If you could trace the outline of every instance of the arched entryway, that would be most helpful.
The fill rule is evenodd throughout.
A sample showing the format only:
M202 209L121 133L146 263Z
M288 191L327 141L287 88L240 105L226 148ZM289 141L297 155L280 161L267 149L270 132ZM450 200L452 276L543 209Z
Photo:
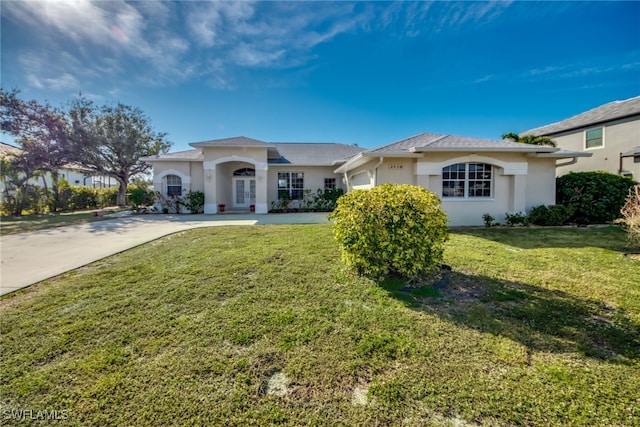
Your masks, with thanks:
M233 172L232 182L233 208L248 208L256 203L256 176L255 169L251 168L240 168Z

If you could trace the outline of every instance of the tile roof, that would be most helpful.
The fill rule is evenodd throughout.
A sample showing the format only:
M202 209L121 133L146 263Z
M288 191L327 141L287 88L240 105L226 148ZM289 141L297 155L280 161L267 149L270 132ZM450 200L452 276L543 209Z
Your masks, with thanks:
M364 150L356 146L336 143L274 143L273 145L280 154L280 158L276 159L269 159L269 164L283 164L313 166L330 166L347 160Z
M0 142L0 158L3 159L9 156L14 156L19 154L23 151L19 148L6 143Z
M533 152L540 152L555 151L555 148L542 146L531 145L502 140L493 140L461 136L424 133L391 144L376 148L367 152L371 154L412 153L426 151L446 151L467 150L490 151L510 151Z
M215 141L190 144L198 148L189 150L145 157L141 159L148 162L159 161L203 161L202 147L219 147L236 146L241 147L252 146L263 147L269 149L269 164L312 166L329 166L345 161L364 150L355 146L336 143L267 143L242 137Z
M574 129L586 127L614 120L636 115L640 115L640 96L620 101L614 101L592 109L559 122L540 127L524 132L525 134L540 135L551 135Z
M163 154L149 156L141 158L141 160L146 161L203 161L203 156L202 151L198 149L187 150L178 152Z
M190 145L195 147L212 146L228 146L257 147L267 147L273 145L262 141L242 136L238 136L240 137L235 137L192 143Z

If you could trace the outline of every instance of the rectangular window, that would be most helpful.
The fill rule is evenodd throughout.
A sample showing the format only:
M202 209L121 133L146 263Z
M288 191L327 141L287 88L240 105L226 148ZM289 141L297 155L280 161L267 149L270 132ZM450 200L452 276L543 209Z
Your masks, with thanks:
M278 198L281 199L288 197L292 200L299 200L303 199L304 183L304 173L300 172L278 172Z
M487 164L476 164L472 163L468 165L468 174L469 192L468 197L491 197L491 166Z
M587 149L596 148L604 147L603 128L596 128L598 129L593 129L585 131L585 148Z
M459 163L443 168L442 175L442 194L443 198L490 198L492 189L492 167L490 164L478 163Z
M167 175L166 178L167 195L171 197L176 196L182 196L182 181L180 177L175 175Z
M462 163L456 164L443 168L442 185L443 183L443 197L465 197L465 171L466 165Z
M328 190L335 189L336 187L336 178L324 178L324 190Z

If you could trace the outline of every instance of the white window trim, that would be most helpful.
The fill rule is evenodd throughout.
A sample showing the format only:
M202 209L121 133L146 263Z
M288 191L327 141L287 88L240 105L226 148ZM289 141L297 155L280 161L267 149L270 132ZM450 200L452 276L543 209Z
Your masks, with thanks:
M485 162L474 161L462 162L458 162L445 165L441 170L441 193L444 193L444 186L443 184L445 180L443 176L443 169L446 167L461 163L465 164L464 181L464 197L448 196L441 194L442 201L491 201L495 200L495 182L496 168L493 164ZM469 163L477 164L488 164L491 168L490 191L490 196L476 197L469 197ZM447 181L457 181L451 179Z
M170 197L169 192L169 188L172 187L178 187L180 190L178 196L182 196L182 195L184 191L183 182L182 178L178 175L174 174L165 175L163 179L163 184L164 182L163 189L164 189L163 194L165 196ZM170 177L175 177L179 179L181 184L177 185L174 184L170 186L168 178Z
M303 171L276 171L276 186L278 199L280 199L280 191L285 191L285 188L280 188L279 183L279 173L285 173L289 175L288 182L289 184L286 190L289 194L290 200L302 200L302 198L296 199L292 199L292 192L295 190L304 192L304 185L305 175ZM293 188L292 186L292 174L302 174L303 184L303 189Z
M605 134L605 127L603 126L597 126L599 127L588 128L590 129L585 129L583 135L583 146L585 151L588 150L596 150L605 148L605 143L606 139ZM598 129L602 129L602 145L595 147L587 147L587 133L590 131L596 130Z

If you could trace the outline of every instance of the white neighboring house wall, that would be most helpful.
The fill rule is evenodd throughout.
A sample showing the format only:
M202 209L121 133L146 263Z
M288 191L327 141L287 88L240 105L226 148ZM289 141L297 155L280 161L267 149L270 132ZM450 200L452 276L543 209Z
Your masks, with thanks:
M85 170L79 167L70 166L59 169L58 174L58 179L64 179L72 186L84 186L94 188L109 188L119 185L116 179L111 177L97 174L91 171ZM53 181L51 173L47 172L38 177L35 177L29 180L29 184L43 188L49 188L50 190ZM9 145L10 144L0 143L0 156L5 159L23 152L20 148ZM0 178L0 197L3 197L5 187L5 183Z

